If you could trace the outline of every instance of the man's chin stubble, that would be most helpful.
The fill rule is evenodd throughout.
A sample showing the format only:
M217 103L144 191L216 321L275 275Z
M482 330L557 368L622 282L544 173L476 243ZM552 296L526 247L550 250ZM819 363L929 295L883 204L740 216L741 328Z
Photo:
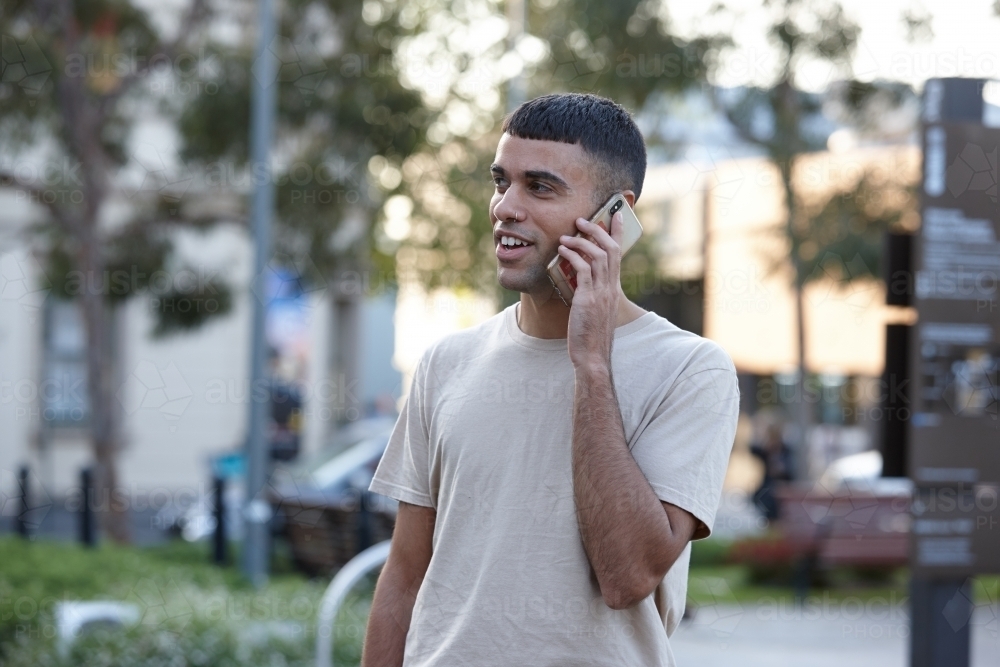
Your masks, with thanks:
M531 267L528 272L515 281L506 283L500 280L501 268L498 267L498 281L503 288L522 293L526 293L537 298L547 299L553 297L555 293L550 279L545 266L540 265Z

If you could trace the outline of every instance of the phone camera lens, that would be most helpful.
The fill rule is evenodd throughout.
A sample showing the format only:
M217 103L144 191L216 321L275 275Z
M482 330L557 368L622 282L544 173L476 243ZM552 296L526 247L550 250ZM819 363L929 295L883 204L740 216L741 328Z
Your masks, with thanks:
M611 212L613 214L619 210L622 206L622 201L620 200L613 205Z

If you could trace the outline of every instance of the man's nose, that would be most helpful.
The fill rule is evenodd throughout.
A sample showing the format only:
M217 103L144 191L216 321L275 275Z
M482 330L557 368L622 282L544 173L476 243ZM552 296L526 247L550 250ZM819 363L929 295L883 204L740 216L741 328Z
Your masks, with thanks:
M527 215L523 205L523 200L515 186L511 185L504 193L499 201L494 208L494 216L501 221L523 221Z

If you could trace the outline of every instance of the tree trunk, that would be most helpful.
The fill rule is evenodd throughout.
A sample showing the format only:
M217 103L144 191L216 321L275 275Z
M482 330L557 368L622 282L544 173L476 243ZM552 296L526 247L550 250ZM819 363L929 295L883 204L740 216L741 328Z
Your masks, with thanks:
M797 432L795 447L795 478L800 479L807 479L809 474L808 455L808 433L811 422L810 405L806 398L807 363L807 350L804 305L804 270L799 252L800 244L796 229L797 209L797 201L793 181L794 157L790 155L779 167L785 192L786 215L786 236L790 243L790 255L792 260L795 319L795 330L797 353L797 379L793 414Z
M119 447L115 405L114 368L111 335L111 307L107 300L103 257L100 245L92 235L82 245L78 264L83 272L84 280L81 298L87 336L87 365L91 423L90 430L94 461L96 465L93 498L89 498L104 530L116 543L127 543L131 540L128 517L130 499L120 486L118 477L117 458Z
M90 409L90 434L95 466L94 497L90 499L105 531L117 543L129 542L128 510L131 499L120 489L116 460L119 446L116 426L114 360L115 355L110 338L110 287L107 283L105 250L100 227L100 216L109 191L108 177L110 161L101 142L102 132L108 119L102 100L96 100L86 86L86 77L62 76L57 79L56 90L67 151L81 166L82 205L74 210L66 209L59 217L64 228L71 234L76 245L74 268L82 272L81 303L87 337L87 366ZM82 38L77 24L66 15L63 28L61 50L64 55L79 50Z
M797 345L798 355L797 362L798 368L796 417L796 423L798 434L797 453L795 463L795 476L799 479L807 479L809 475L809 454L808 434L811 421L810 416L810 406L806 398L806 381L807 375L806 352L806 334L805 325L803 285L799 275L800 271L798 267L800 262L796 261L795 303Z

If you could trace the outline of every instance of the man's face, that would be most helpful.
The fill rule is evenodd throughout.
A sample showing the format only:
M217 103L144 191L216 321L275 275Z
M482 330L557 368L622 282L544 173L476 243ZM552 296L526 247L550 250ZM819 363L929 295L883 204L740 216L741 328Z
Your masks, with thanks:
M574 235L577 231L575 220L580 217L589 219L596 211L593 160L579 144L518 138L504 133L500 139L494 163L491 168L496 188L490 203L490 218L493 225L495 250L498 260L498 281L505 288L519 292L548 293L552 288L546 273L547 264L556 256L560 235ZM515 236L529 245L508 247L500 243L503 236Z

